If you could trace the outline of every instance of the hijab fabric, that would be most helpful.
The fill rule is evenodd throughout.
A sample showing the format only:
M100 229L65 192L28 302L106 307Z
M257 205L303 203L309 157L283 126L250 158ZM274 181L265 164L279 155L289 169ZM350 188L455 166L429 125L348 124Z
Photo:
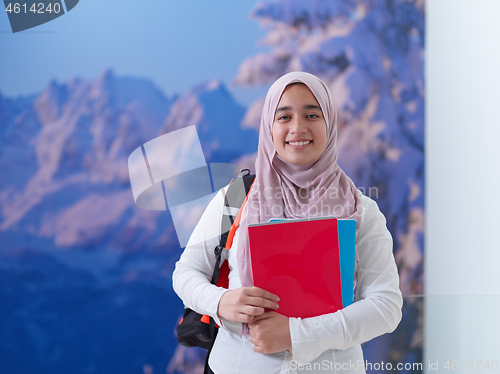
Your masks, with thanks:
M237 257L240 278L242 287L249 287L253 285L248 234L248 225L256 223L267 222L272 218L308 218L333 215L338 218L355 219L359 228L361 214L360 193L351 180L337 164L337 115L332 96L330 91L323 81L311 74L303 72L291 72L278 79L270 88L267 94L263 108L260 127L258 151L256 162L256 179L242 212ZM277 107L285 88L292 83L303 83L310 89L321 108L327 127L327 142L325 150L317 160L307 165L293 165L283 160L276 152L272 137L272 128ZM248 333L247 326L243 324L242 335Z

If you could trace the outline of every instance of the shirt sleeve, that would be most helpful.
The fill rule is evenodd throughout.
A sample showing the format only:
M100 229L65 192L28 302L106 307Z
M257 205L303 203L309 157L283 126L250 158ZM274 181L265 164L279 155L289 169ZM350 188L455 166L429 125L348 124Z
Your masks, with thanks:
M393 246L392 238L386 226L386 220L375 202L367 197L363 197L363 204L364 212L356 241L359 260L357 271L358 277L358 301L334 313L304 319L296 318L289 318L293 358L297 364L305 364L312 361L325 351L331 349L342 350L365 342L385 333L393 332L401 320L402 297L399 287L399 278L392 250Z
M220 299L227 289L211 284L211 280L215 266L215 256L214 249L220 242L221 222L223 207L225 188L217 193L204 212L193 232L187 244L185 249L175 267L173 274L173 289L183 301L185 306L190 308L198 313L211 316L219 326L221 323L217 315L217 310ZM228 257L225 249L222 253L222 261Z

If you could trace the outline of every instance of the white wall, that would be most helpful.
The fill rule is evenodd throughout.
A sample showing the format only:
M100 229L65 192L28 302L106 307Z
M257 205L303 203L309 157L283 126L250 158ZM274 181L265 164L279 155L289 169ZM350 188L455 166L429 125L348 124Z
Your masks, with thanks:
M425 290L426 296L425 321L424 364L439 359L439 372L446 371L443 366L447 360L465 361L466 366L473 360L497 360L500 366L500 122L500 0L426 0L426 191ZM462 369L453 372L470 372Z

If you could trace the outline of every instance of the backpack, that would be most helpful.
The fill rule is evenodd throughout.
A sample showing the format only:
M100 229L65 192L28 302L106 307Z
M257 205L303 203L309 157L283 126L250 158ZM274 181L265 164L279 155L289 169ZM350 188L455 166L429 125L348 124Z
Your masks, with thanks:
M227 260L221 264L222 253L224 249L230 250L234 235L239 224L241 208L244 204L255 179L255 175L251 174L247 168L240 172L248 171L232 180L225 195L224 202L223 214L221 222L221 232L219 245L216 246L214 250L216 261L212 278L211 283L221 287L228 288L228 283L229 268ZM216 337L219 327L212 318L206 315L202 315L188 308L185 308L183 315L176 328L178 342L187 347L201 347L208 350L205 363L205 374L212 373L208 365L208 358Z

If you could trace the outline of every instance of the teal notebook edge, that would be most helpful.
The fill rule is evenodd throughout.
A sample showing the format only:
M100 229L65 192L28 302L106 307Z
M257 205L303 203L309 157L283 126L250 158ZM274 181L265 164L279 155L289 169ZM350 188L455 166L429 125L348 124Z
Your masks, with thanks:
M338 219L339 253L340 257L341 285L342 291L342 302L344 308L353 303L354 287L355 257L356 225L356 220L346 220Z

